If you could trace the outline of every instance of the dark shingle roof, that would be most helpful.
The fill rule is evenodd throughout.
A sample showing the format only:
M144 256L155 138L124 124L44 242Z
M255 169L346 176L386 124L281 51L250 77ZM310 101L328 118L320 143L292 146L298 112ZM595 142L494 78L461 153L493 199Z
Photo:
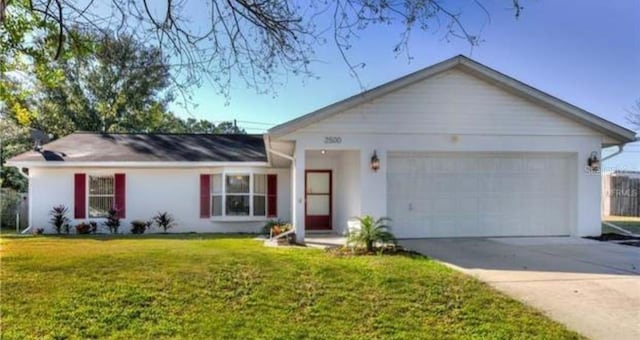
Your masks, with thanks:
M230 134L115 134L74 133L45 145L42 152L30 151L11 158L9 162L71 161L76 162L216 162L267 162L267 157L264 142L263 135Z

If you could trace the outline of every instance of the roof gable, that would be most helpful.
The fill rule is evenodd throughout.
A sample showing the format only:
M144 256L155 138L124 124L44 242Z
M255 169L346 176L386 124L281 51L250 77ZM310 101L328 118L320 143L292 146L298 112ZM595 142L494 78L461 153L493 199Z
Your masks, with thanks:
M597 131L620 143L626 143L635 140L635 132L615 124L516 80L463 56L457 56L364 92L325 107L270 129L269 134L275 138L287 135L338 114L354 108L359 105L372 102L377 99L427 79L455 69L462 71L523 98L539 106L552 111L584 126Z
M431 134L557 136L592 136L600 134L588 127L531 102L456 68L448 70L423 81L417 82L309 125L298 130L293 135L308 133L324 133L328 131L339 134Z

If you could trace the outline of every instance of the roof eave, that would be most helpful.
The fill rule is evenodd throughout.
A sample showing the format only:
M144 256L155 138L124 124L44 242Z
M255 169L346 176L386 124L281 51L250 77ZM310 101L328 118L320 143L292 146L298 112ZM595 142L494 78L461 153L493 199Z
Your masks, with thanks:
M588 126L608 136L618 140L622 143L628 143L636 140L636 133L633 131L613 123L592 113L578 107L520 81L472 60L468 58L463 58L460 63L473 73L480 74L483 78L491 80L499 86L508 90L516 91L520 95L528 99L560 112L565 116Z
M103 161L93 161L89 162L85 161L8 161L7 166L19 168L74 168L78 167L107 168L190 168L213 167L269 167L269 161L207 161L203 162L191 161Z

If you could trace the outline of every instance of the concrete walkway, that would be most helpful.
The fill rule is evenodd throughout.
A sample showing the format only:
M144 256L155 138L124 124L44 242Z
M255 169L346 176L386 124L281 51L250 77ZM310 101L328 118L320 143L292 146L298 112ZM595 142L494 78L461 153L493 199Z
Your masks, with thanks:
M401 245L432 257L488 283L499 290L542 311L547 315L589 338L598 339L640 339L640 248L574 238L502 238L480 239L424 239L402 240Z

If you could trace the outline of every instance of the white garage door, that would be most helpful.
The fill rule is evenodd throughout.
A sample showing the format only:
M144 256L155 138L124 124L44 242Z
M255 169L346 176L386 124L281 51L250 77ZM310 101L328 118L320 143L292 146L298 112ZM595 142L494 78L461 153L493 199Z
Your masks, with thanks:
M571 174L575 160L567 155L552 154L472 153L409 153L391 152L388 158L388 174L387 201L388 215L393 219L394 233L400 238L426 237L534 236L569 235L571 231L574 187Z

